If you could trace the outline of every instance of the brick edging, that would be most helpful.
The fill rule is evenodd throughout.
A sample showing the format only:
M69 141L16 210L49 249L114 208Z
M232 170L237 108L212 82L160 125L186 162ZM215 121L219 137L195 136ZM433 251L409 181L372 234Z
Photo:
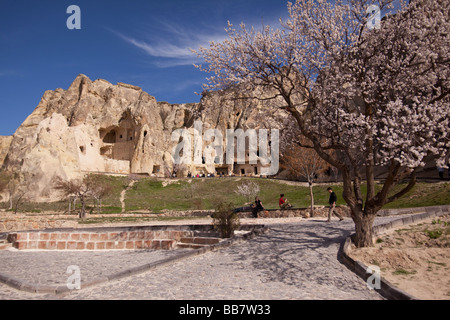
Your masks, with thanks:
M227 247L231 246L233 244L248 240L266 232L269 227L262 225L254 225L250 226L242 226L241 230L250 229L250 233L224 240L219 243L207 246L182 253L178 255L125 270L106 276L104 276L87 281L81 283L81 290L85 288L110 281L115 280L145 272L158 267L166 265L192 257ZM68 293L73 291L64 285L54 286L41 285L29 283L6 274L0 273L0 283L3 283L18 290L32 293L49 294L55 294L55 295Z
M379 235L389 230L395 229L400 226L407 225L445 214L450 214L450 206L444 206L442 207L433 207L433 210L427 210L427 212L417 214L399 219L380 225L373 227L373 233L374 237ZM339 251L341 260L349 269L359 276L365 281L373 274L367 273L368 267L362 262L354 260L350 256L352 242L351 237L355 234L352 234L343 242ZM396 287L388 281L381 277L380 282L380 289L374 289L385 298L391 300L419 300L419 299Z

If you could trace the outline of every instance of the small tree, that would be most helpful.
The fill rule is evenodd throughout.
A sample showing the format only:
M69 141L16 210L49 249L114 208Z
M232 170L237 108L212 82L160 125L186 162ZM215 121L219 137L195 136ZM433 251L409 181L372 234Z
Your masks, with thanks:
M99 214L100 212L101 214L102 200L106 195L110 194L112 190L111 186L106 184L102 181L101 176L89 175L87 178L91 180L90 183L92 186L92 196L95 200Z
M81 179L77 179L73 180L65 181L58 177L54 183L54 189L61 191L63 195L68 197L73 196L79 199L82 207L79 216L80 219L84 219L87 217L86 208L86 204L87 200L91 197L100 198L106 194L109 188L101 182L96 176L92 175L88 175Z
M286 168L295 179L303 178L307 180L309 186L311 218L314 216L314 202L313 185L319 176L323 175L326 170L328 169L329 165L326 161L322 159L312 147L304 147L307 143L306 139L302 138L298 141L293 143L287 147L283 154L282 167Z
M213 215L212 216L213 220L214 228L219 230L220 233L223 238L230 238L234 235L234 231L240 227L240 220L238 216L234 211L234 206L232 203L228 203L220 202L217 206Z
M19 180L18 174L16 173L11 174L11 173L4 172L0 174L0 192L3 192L7 191L9 195L9 210L12 210L16 215L20 206L26 199L26 193L20 185Z
M0 193L6 192L9 181L9 177L5 173L1 173L0 176Z
M194 197L198 192L200 188L200 184L193 181L188 181L183 185L182 190L185 197L185 198L190 199L194 199Z
M260 189L258 184L252 181L245 181L238 185L236 191L234 192L245 197L247 202L251 202L257 195L259 193Z
M13 209L14 214L17 214L18 211L20 206L27 200L25 191L21 190L19 190L19 191L15 193L14 197L11 197L12 211Z
M61 191L64 196L74 196L80 200L82 207L78 217L81 219L85 219L87 215L86 212L86 201L91 191L83 182L83 180L75 180L65 181L61 179L57 179L55 183L55 189Z

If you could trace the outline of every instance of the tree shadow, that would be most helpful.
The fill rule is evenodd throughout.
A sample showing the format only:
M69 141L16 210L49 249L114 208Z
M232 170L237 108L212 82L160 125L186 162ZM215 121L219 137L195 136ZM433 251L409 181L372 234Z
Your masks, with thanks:
M264 281L279 281L291 285L299 285L307 281L325 284L333 283L340 286L345 285L345 281L336 276L336 270L340 269L341 265L337 258L342 243L352 231L351 223L329 223L317 221L311 221L304 224L274 226L265 234L246 242L246 250L231 250L231 254L236 262L248 266L248 269L262 274Z

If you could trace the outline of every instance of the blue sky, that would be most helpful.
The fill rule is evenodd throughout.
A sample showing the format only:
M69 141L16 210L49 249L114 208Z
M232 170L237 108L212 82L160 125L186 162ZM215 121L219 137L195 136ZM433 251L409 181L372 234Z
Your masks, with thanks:
M159 101L174 103L198 102L200 98L195 92L201 93L206 74L193 67L197 57L190 52L189 48L197 49L200 45L206 45L212 40L222 40L226 35L224 30L229 20L236 25L243 21L248 25L275 24L280 17L287 15L286 0L159 0L88 0L41 0L37 1L21 0L2 0L0 10L0 135L12 135L17 128L36 107L45 91L60 88L67 89L79 73L85 74L92 80L103 78L114 84L122 82L139 86ZM71 15L65 12L70 5L78 5L81 10L81 30L68 30L66 22Z
M245 22L247 26L252 25L259 27L263 24L278 26L278 20L287 16L287 0L117 0L2 0L0 6L0 135L12 135L18 127L35 108L46 90L67 89L79 73L87 75L91 80L104 79L114 84L122 82L139 86L159 101L166 101L170 103L184 103L197 102L201 99L195 92L201 93L207 75L193 66L197 61L190 48L197 49L201 45L206 46L211 40L220 41L226 37L225 29L228 20L235 25ZM81 30L69 30L65 23L71 15L66 12L69 5L78 5L81 10Z

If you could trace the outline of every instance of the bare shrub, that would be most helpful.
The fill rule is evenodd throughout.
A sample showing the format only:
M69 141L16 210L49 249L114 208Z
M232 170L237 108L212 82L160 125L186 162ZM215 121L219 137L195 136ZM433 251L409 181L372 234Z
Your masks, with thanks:
M220 202L216 207L215 212L212 217L213 219L214 228L219 231L223 238L230 238L234 235L234 231L240 227L240 220L238 216L234 211L234 207L232 203L228 203Z

